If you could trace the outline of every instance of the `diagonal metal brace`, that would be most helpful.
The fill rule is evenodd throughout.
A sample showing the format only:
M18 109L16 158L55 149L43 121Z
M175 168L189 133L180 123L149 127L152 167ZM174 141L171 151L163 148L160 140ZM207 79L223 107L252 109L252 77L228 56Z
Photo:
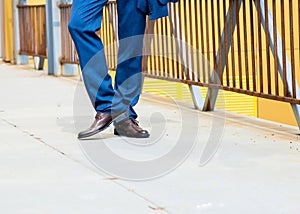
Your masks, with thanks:
M221 84L220 83L221 70L223 74L226 65L225 56L228 55L231 45L231 37L234 31L237 23L236 16L236 5L233 0L232 5L233 3L233 14L230 13L230 7L228 10L226 14L226 29L231 29L230 28L231 16L232 14L233 26L233 32L229 30L227 32L227 42L225 42L225 33L223 29L221 40L221 46L218 51L217 53L218 53L216 57L216 66L217 64L216 70L213 74L210 80L212 82L214 82L214 75L217 75L217 84ZM210 111L214 110L219 90L219 89L212 88L208 88L208 89L205 101L203 108L203 111ZM220 49L221 47L222 53L222 59L221 68L219 67L220 55L219 57ZM242 2L242 0L238 0L238 11L240 11ZM222 47L224 47L227 43L227 48ZM227 50L227 52L224 51Z
M260 2L259 6L257 1L255 0L255 6L256 8L260 7L261 15L262 20L261 20L264 31L269 34L270 42L270 48L273 55L274 57L275 55L274 36L272 32L273 32L275 26L273 26L273 21L272 23L273 17L270 8L268 8L268 13L269 14L265 14L265 6L263 1L258 1ZM282 41L279 33L277 29L277 51L278 67L278 71L283 82L284 77L283 70L283 66L282 45ZM288 94L292 94L292 81L293 83L292 74L292 67L289 59L287 53L286 56L286 76L287 80ZM300 106L296 104L291 104L292 109L299 128L300 128ZM300 97L300 91L298 83L296 81L296 97ZM266 32L266 15L268 16L268 32Z

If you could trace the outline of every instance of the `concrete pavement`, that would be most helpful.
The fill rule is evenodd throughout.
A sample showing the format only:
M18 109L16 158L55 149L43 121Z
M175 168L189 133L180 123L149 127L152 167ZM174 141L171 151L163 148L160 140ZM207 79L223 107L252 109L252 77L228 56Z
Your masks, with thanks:
M0 64L0 160L1 165L0 176L0 213L7 213L105 213L128 213L133 214L156 213L192 214L201 213L298 213L300 206L300 145L298 128L294 127L229 113L224 117L223 112L205 113L194 110L191 103L175 102L171 99L154 96L150 94L143 94L137 108L142 126L152 130L152 139L159 139L156 146L148 149L141 147L135 148L127 143L132 140L113 136L113 127L109 128L105 133L98 135L90 141L80 142L76 139L76 134L80 128L91 122L89 118L81 114L86 110L78 107L87 98L80 95L78 82L73 78L60 78L48 76L42 71L35 71L29 66L19 66ZM187 159L178 167L160 178L137 182L118 179L106 174L94 166L83 153L82 145L100 146L104 143L120 156L126 156L135 160L149 159L164 154L178 142L182 122L179 118L187 118L184 143L188 144L191 136L197 134L195 144ZM213 158L204 166L199 165L200 158L207 141L212 136L216 136L221 131L220 146ZM164 128L163 137L157 130ZM161 126L162 121L166 121L165 126ZM145 173L153 168L149 169L138 173ZM196 127L193 119L198 121Z

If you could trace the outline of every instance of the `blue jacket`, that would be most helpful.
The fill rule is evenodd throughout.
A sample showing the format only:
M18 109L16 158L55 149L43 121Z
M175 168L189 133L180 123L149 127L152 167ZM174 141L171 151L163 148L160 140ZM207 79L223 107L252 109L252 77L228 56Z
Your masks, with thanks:
M174 3L180 1L178 0L137 0L137 8L146 14L149 15L150 20L154 20L159 18L164 17L168 15L168 9L167 5L169 2L173 2Z

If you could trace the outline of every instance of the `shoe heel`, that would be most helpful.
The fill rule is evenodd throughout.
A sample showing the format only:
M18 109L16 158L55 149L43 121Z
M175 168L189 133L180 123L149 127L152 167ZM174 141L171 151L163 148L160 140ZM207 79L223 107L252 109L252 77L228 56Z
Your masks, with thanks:
M114 130L114 135L120 136L119 135L119 134L115 128Z

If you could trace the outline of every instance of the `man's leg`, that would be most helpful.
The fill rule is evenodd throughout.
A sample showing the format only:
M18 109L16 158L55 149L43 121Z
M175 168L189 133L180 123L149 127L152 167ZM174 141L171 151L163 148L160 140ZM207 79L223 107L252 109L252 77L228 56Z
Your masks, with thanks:
M143 40L146 23L146 15L137 9L136 0L117 0L118 16L118 27L119 43L118 64L116 73L115 84L115 88L116 92L115 97L116 109L128 108L130 114L130 118L137 118L137 114L135 112L132 107L138 102L139 97L142 87L142 60Z
M102 18L103 8L106 4L108 0L74 0L73 2L71 16L69 24L69 30L75 44L78 54L84 82L89 96L94 107L97 112L94 123L86 130L79 133L77 138L82 139L94 135L104 130L111 124L114 119L111 110L112 100L114 96L114 90L112 87L112 81L107 69L103 45L100 39L96 33L100 28Z
M108 0L74 0L73 2L71 15L69 25L69 30L76 47L78 54L84 82L91 101L97 112L107 113L111 114L111 104L114 93L112 86L112 81L110 75L108 74L102 41L96 33L100 28L102 18L103 8L106 4Z
M130 111L129 119L123 121L115 124L115 128L114 132L116 135L120 135L137 138L145 138L149 137L149 133L141 128L139 126L135 119L137 115L133 109L133 106L137 104L142 87L142 60L143 40L146 23L146 15L137 9L136 0L117 0L118 16L118 26L119 44L118 63L115 81L115 95L112 108L116 111L125 110Z

